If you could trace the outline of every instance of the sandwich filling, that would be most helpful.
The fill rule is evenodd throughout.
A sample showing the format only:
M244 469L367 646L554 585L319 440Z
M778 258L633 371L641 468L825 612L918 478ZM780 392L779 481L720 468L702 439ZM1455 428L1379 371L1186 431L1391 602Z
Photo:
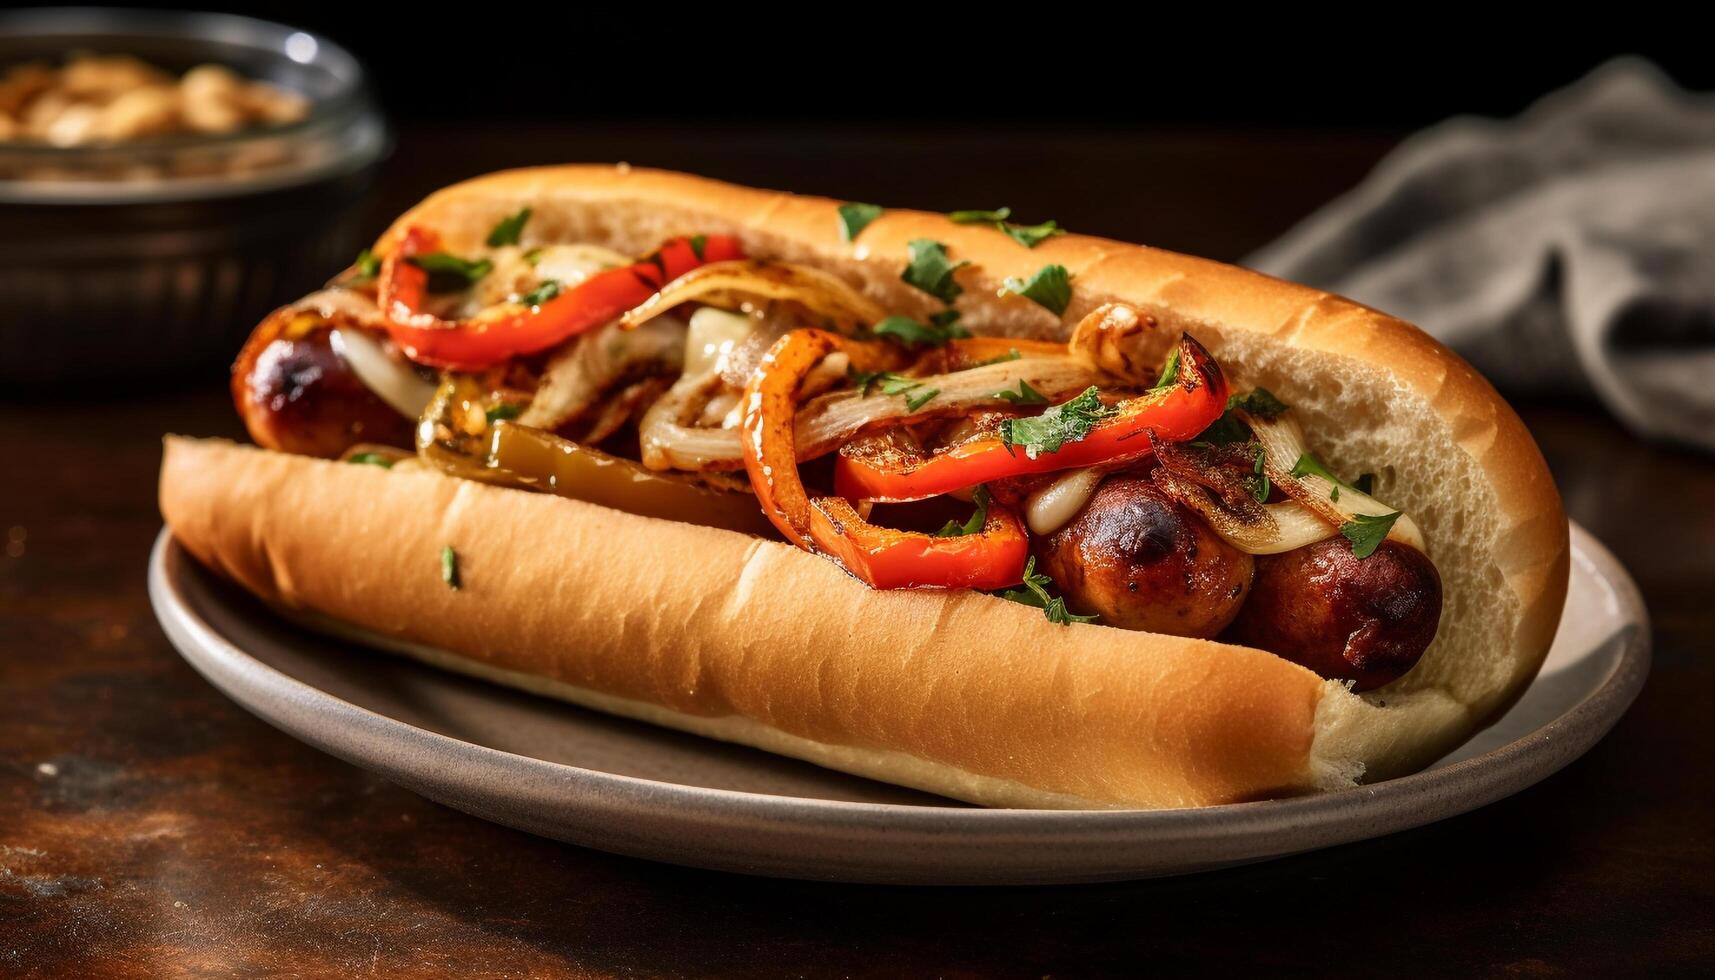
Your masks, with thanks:
M1407 673L1436 636L1442 584L1419 524L1380 499L1375 475L1331 472L1289 403L1231 375L1191 333L1168 337L1153 317L1122 303L1095 308L1062 344L972 335L956 309L961 263L939 241L916 240L900 277L932 303L933 313L891 311L831 272L748 254L738 239L713 233L672 236L644 257L622 255L593 244L537 240L526 207L498 222L477 251L449 253L432 227L408 227L385 258L366 253L327 289L277 313L258 327L234 368L234 398L255 440L265 447L380 466L426 466L467 479L573 497L633 512L781 539L830 560L872 589L978 589L1039 608L1053 624L1093 624L1231 641L1268 650L1363 691ZM1031 278L1006 280L1005 298L1064 313L1076 286L1062 266L1045 265ZM1002 214L992 221L1026 249L1059 231L1052 226L1011 226ZM850 238L875 214L850 204L840 210Z

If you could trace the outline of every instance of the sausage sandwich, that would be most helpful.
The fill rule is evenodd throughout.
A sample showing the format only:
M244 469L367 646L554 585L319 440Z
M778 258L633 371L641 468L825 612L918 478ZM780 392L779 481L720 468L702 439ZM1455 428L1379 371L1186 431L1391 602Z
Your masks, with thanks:
M326 289L276 312L258 327L233 367L234 401L258 447L169 437L160 504L175 537L195 556L275 606L396 653L572 702L983 804L1043 807L1183 807L1313 792L1409 772L1444 754L1505 707L1537 673L1556 628L1568 580L1568 527L1542 457L1517 417L1470 366L1410 325L1338 297L1214 262L1012 222L1006 209L936 215L760 191L625 166L567 166L500 173L445 189L406 214Z

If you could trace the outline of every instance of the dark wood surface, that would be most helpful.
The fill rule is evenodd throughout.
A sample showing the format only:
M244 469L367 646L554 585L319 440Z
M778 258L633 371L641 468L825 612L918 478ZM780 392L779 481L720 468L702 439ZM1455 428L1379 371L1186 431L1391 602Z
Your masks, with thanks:
M859 887L752 879L648 864L535 839L435 805L281 735L220 696L174 654L152 618L143 588L146 551L159 526L153 490L161 432L237 435L217 367L193 383L122 398L0 401L0 777L0 976L575 976L616 974L954 976L1237 971L1543 976L1690 975L1715 969L1715 663L1715 460L1635 441L1589 405L1526 404L1522 411L1552 463L1572 516L1609 544L1638 579L1654 618L1655 669L1642 697L1605 742L1565 771L1508 800L1429 828L1278 862L1190 878L1093 887L978 890ZM1321 134L1096 133L674 132L611 129L419 130L405 134L376 199L377 221L456 176L528 161L617 158L689 168L749 182L943 209L1009 204L1030 221L1052 216L1075 228L1235 259L1359 177L1392 142L1385 136Z

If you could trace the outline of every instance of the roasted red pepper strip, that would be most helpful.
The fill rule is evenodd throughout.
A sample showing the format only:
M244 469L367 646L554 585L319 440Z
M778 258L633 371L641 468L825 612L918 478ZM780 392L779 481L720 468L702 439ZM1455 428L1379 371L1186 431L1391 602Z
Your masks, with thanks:
M1154 391L1119 403L1114 414L1096 424L1082 440L1064 443L1059 450L1032 458L1020 447L1008 447L997 437L978 439L920 461L869 459L842 455L835 464L836 493L846 498L891 501L917 500L1004 478L1121 461L1146 455L1151 451L1146 432L1153 431L1158 438L1172 443L1193 438L1221 416L1230 390L1218 365L1204 347L1189 336L1183 336L1179 345L1180 366L1177 384L1168 390Z
M825 356L838 350L847 353L853 371L891 370L899 366L903 356L897 347L880 341L857 341L818 329L798 329L783 335L766 353L747 384L741 400L743 414L740 425L745 466L761 506L774 525L792 542L810 551L811 502L799 475L795 437L795 419L802 380Z
M409 228L381 265L378 300L386 330L404 353L418 363L446 369L474 371L500 364L514 357L548 349L570 337L614 320L650 297L666 283L706 263L743 258L742 248L734 237L715 235L671 239L651 256L632 265L599 272L538 306L504 304L466 320L446 321L422 310L429 274L407 260L439 249L438 235L416 227Z
M1017 515L995 503L989 505L983 529L978 533L948 538L868 524L845 497L823 497L812 501L810 533L817 546L874 589L893 589L925 587L999 589L1020 584L1029 549L1027 531Z

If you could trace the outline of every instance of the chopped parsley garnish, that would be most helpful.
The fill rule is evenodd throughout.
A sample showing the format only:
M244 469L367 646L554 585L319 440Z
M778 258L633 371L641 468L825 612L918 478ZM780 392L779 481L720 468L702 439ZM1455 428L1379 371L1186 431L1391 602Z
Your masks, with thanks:
M942 243L929 239L914 239L909 244L910 262L900 277L904 282L935 297L945 303L952 303L964 290L955 280L954 273L970 263L962 261L954 264L948 258L945 247Z
M881 377L881 389L883 394L890 396L906 394L912 390L921 386L920 382L908 377L888 372Z
M534 247L525 251L522 255L523 260L529 265L534 266L540 261L544 252L543 247Z
M1340 490L1344 488L1367 494L1369 490L1369 485L1373 480L1373 474L1365 474L1368 480L1361 478L1358 485L1349 484L1337 477L1313 456L1305 452L1295 463L1290 473L1294 478L1301 478L1308 475L1314 475L1326 480L1333 485L1329 496L1331 501L1338 501Z
M492 248L519 244L522 230L532 213L532 208L525 206L515 213L506 217L493 227L486 239L486 245Z
M847 203L838 207L843 239L848 242L855 241L862 230L879 217L885 210L881 207L873 204Z
M949 213L948 218L955 223L964 224L989 224L1005 222L1011 215L1011 210L1008 206L992 210L960 210Z
M706 235L699 234L689 237L688 244L697 260L704 261L705 257L705 251L707 239Z
M1048 399L1030 385L1027 380L1020 379L1018 391L1001 390L994 393L994 397L1004 400L1014 405L1037 405L1048 404Z
M1063 598L1050 595L1047 589L1054 584L1050 576L1035 572L1036 557L1032 554L1027 561L1023 575L1023 587L1007 590L997 594L1002 598L1043 609L1045 616L1050 622L1062 625L1093 622L1098 617L1071 614L1066 608Z
M356 286L368 284L378 276L382 260L372 251L366 248L359 253L352 265L352 272L340 281L339 285L346 286Z
M1400 516L1398 511L1384 515L1354 515L1353 519L1340 526L1340 533L1351 542L1353 555L1361 560L1373 554L1385 539Z
M1161 373L1156 383L1151 390L1163 390L1177 385L1180 370L1181 350L1176 346L1165 362Z
M1288 407L1268 390L1259 387L1243 395L1230 396L1227 406L1228 410L1238 409L1261 418L1271 420L1286 412Z
M486 420L490 423L498 421L515 419L522 413L522 406L515 403L502 403L489 407L485 412Z
M1259 503L1266 503L1270 496L1271 486L1269 478L1265 471L1266 452L1263 446L1259 444L1256 449L1252 476L1248 482L1254 499Z
M345 461L349 463L375 465L387 469L392 468L395 463L394 459L382 454L374 452L365 452L352 455Z
M1028 281L1009 276L1003 283L1007 290L1027 298L1057 315L1062 315L1070 304L1072 291L1067 270L1061 265L1046 265L1033 274Z
M921 381L891 372L861 372L848 369L848 376L854 387L858 388L862 397L869 397L873 389L879 386L881 393L887 396L905 396L907 411L914 412L941 393L938 388L923 389Z
M560 294L564 288L558 279L548 279L542 281L538 286L518 298L518 302L527 306L539 306L551 300Z
M444 252L436 252L407 258L410 264L428 273L427 291L431 293L455 292L468 289L492 271L492 262L486 258L469 260Z
M1271 419L1286 411L1288 407L1266 389L1258 388L1243 395L1234 395L1229 398L1225 411L1217 420L1196 437L1194 441L1216 445L1222 445L1248 441L1252 435L1248 427L1236 416L1236 411L1241 410L1262 418Z
M451 545L443 546L440 557L441 577L444 583L452 590L459 590L461 586L458 555Z
M990 224L1027 248L1033 248L1043 240L1063 232L1053 220L1036 225L1019 225L1007 223L1012 213L1010 208L1004 207L993 210L962 210L949 213L948 218L958 224Z
M999 429L1000 437L1010 454L1015 446L1023 447L1028 457L1034 459L1044 453L1056 453L1065 443L1080 441L1103 419L1115 411L1101 402L1097 387L1091 386L1073 399L1048 409L1039 416L1003 420Z
M1050 220L1037 225L1027 225L1005 224L1001 226L1002 230L1020 244L1027 248L1032 248L1048 238L1065 233L1054 221Z
M961 537L980 533L986 524L988 508L991 498L986 486L979 485L973 494L973 499L976 509L972 517L962 524L950 520L933 536L940 537Z
M859 389L862 397L868 397L875 386L879 383L886 381L901 381L910 382L904 376L884 371L858 371L854 369L848 368L847 376L853 386Z
M1021 359L1023 355L1017 348L1011 348L1007 354L1001 355L991 358L972 366L975 367L987 366Z
M910 346L942 346L952 339L970 337L970 332L957 323L958 311L949 310L933 315L928 325L903 315L889 316L875 325L871 331L878 336L891 336Z

